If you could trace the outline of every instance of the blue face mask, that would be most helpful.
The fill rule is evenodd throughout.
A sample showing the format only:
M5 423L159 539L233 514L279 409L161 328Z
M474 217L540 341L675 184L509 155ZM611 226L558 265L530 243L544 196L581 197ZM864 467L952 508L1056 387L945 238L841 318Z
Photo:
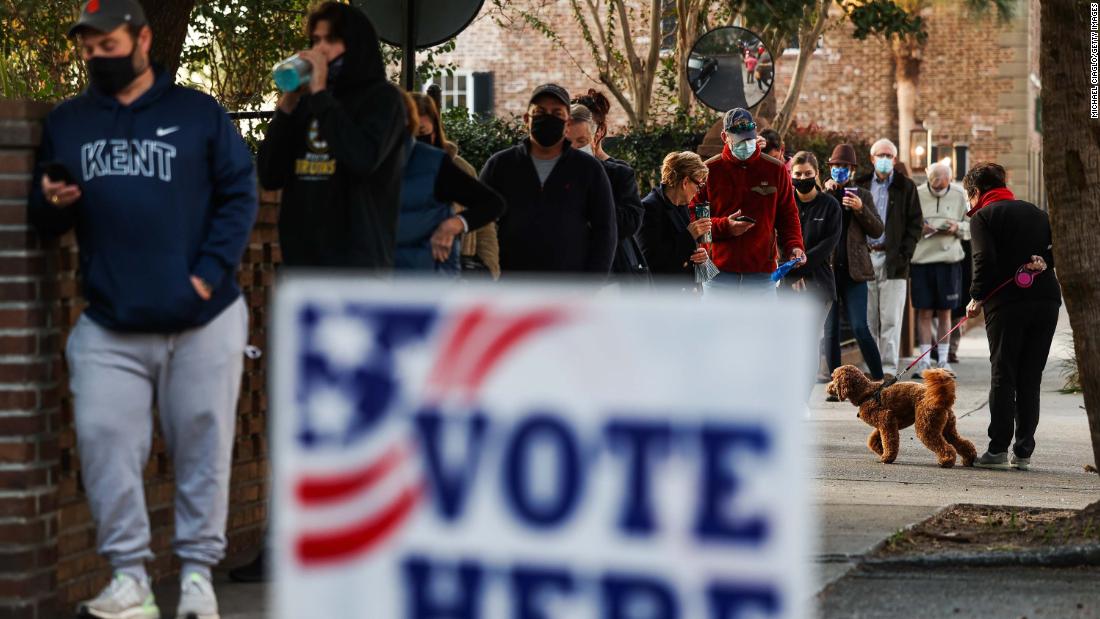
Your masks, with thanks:
M894 166L893 159L882 157L875 160L875 170L882 175L888 175L893 170Z
M846 167L833 167L831 170L831 178L836 182L840 184L846 183L850 177L850 169Z
M731 151L735 157L742 161L747 159L755 153L756 149L756 143L755 139L742 141L736 144L731 148Z

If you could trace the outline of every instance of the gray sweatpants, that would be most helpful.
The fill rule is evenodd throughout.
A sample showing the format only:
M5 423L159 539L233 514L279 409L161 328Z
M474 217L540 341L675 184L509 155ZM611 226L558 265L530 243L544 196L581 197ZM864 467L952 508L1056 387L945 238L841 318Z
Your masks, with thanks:
M244 300L240 298L204 327L169 335L110 332L83 315L69 337L66 350L70 372L76 430L83 482L97 529L97 550L116 568L135 565L151 559L149 519L144 498L143 470L150 455L153 427L152 407L155 401L176 480L174 551L183 560L213 566L224 557L229 485L236 413L248 328L248 315Z

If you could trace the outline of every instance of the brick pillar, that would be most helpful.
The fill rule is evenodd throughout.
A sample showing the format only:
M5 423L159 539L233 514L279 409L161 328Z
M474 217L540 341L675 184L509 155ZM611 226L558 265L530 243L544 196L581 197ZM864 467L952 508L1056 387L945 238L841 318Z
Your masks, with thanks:
M47 104L0 100L0 619L36 619L55 616L58 515L57 494L60 364L58 352L60 337L53 313L53 300L57 296L55 278L49 276L48 253L27 224L26 206L36 146L40 136L40 121L51 108Z

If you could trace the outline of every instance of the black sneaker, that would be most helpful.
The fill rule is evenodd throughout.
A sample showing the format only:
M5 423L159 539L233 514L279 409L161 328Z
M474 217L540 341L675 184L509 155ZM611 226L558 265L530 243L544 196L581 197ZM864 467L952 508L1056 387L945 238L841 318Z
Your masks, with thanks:
M959 362L959 358L957 354L958 353L949 353L949 363L952 364L958 364Z

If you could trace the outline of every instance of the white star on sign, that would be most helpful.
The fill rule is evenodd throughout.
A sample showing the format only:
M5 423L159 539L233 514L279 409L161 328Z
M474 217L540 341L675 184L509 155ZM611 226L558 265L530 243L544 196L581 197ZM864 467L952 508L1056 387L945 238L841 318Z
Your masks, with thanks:
M347 431L354 412L354 405L344 394L341 390L330 387L322 387L314 390L307 403L311 429L319 434L326 435L342 435Z
M316 329L314 347L316 351L322 353L331 364L342 369L352 369L363 365L367 360L374 347L374 334L365 321L345 316L324 317Z

